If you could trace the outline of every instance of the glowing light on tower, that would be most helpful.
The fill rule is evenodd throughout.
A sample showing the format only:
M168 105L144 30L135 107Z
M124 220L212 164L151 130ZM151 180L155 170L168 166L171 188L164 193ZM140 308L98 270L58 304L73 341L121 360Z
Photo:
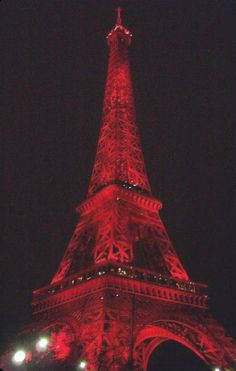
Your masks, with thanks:
M79 364L79 369L85 369L87 364L87 362L83 360L83 362L82 360Z
M49 342L49 340L45 337L41 337L43 338L40 338L36 345L37 350L40 351L45 351L47 349Z
M14 364L19 365L21 365L24 361L26 357L26 355L25 351L21 350L18 350L13 356L12 360Z

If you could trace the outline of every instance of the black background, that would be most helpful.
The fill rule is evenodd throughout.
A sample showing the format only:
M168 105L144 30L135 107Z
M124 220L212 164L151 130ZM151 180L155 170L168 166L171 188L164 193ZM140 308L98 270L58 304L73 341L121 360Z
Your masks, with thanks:
M40 0L4 0L0 2L1 20L1 59L2 81L3 169L2 211L4 216L1 255L1 278L0 349L4 347L30 315L31 291L48 283L56 270L76 222L75 206L85 198L93 163L100 122L107 58L106 33L114 26L116 1ZM236 338L236 287L235 266L236 260L234 232L233 177L233 81L234 23L235 3L229 0L215 1L164 0L154 1L131 0L118 2L124 8L123 22L134 35L130 51L130 59L138 120L147 170L154 195L160 198L164 205L161 215L179 256L191 279L209 283L211 311Z

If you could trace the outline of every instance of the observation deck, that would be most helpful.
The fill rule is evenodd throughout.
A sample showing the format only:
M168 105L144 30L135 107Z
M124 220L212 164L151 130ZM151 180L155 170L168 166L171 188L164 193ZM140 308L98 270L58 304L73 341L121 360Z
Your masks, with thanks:
M80 297L89 295L95 292L101 291L101 300L103 300L102 291L108 289L115 291L118 297L122 292L135 294L143 296L187 305L207 309L207 285L190 281L178 280L172 277L147 270L126 265L116 264L102 264L93 266L89 269L82 271L63 280L55 284L46 286L33 292L33 313L35 314L69 302L78 300Z

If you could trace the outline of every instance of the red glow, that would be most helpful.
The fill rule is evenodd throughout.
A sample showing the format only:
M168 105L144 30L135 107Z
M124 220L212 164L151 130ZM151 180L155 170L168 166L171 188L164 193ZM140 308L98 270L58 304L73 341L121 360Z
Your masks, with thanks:
M32 361L38 362L49 355L55 361L65 361L78 365L79 361L86 360L86 371L104 370L117 371L122 369L145 370L151 353L156 346L167 340L174 340L189 348L209 365L218 365L222 367L232 367L236 362L236 346L232 339L226 335L222 326L214 320L208 310L206 289L204 285L191 282L174 249L159 214L161 202L152 196L146 172L137 126L128 57L128 47L131 41L131 34L121 23L119 11L117 23L107 37L110 50L108 72L104 98L102 124L87 200L78 207L80 218L64 256L50 285L34 292L33 307L34 321L31 328L46 329L50 338L48 350L44 353L32 354Z
M66 359L69 355L71 351L71 344L73 340L73 336L69 327L65 325L58 325L60 326L56 326L50 330L50 349L52 353L52 357L56 360L62 360Z
M147 176L137 127L128 56L128 50L132 35L121 23L120 9L117 14L117 23L107 37L109 48L109 60L103 107L102 123L93 170L90 182L87 200L78 207L80 219L57 272L52 281L51 290L55 296L38 303L35 311L49 310L57 305L66 306L71 300L74 306L70 311L75 320L74 327L81 350L81 357L88 361L87 370L109 369L117 370L128 364L140 370L145 370L149 356L154 347L167 339L173 339L188 347L208 364L218 364L225 367L236 361L236 348L231 339L226 337L223 328L208 314L202 310L207 308L207 296L199 285L190 282L169 238L158 212L161 207L160 201L153 198ZM67 355L68 347L61 346L64 351L63 356Z
M33 352L29 351L26 353L25 362L27 363L31 361L32 359L32 353Z
M150 185L147 177L136 120L135 110L128 55L128 49L131 39L131 34L121 23L120 9L117 13L117 23L108 35L109 55L108 69L103 106L102 122L95 160L88 192L89 199L78 208L80 215L80 219L57 272L52 281L54 283L94 263L102 263L110 261L124 263L167 273L178 279L189 279L173 247L158 213L161 202L152 198Z

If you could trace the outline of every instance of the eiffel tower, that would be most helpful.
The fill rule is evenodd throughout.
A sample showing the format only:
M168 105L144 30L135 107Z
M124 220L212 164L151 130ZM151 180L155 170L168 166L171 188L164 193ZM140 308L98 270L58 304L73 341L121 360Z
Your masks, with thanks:
M33 291L32 314L32 322L21 334L21 339L33 339L38 333L48 339L43 352L30 347L24 361L34 370L59 370L64 364L65 370L72 370L74 365L78 364L79 369L90 371L146 370L149 358L154 349L167 340L173 340L188 348L208 365L216 370L234 370L236 366L236 346L233 340L226 334L224 329L212 316L208 308L207 286L191 280L178 257L159 214L163 203L153 196L145 168L136 119L128 55L128 51L132 38L131 32L122 24L120 7L118 8L116 23L107 36L107 42L109 49L109 59L103 106L102 122L92 174L86 199L77 209L79 217L75 230L57 270L49 285Z

